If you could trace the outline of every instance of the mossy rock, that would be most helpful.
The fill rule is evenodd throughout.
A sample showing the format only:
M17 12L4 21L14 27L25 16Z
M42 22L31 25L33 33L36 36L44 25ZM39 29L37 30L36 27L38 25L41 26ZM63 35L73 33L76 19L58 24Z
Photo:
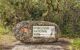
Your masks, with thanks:
M15 36L17 40L21 41L23 43L41 43L52 42L57 41L60 35L60 30L57 24L51 22L43 21L23 21L19 23L14 27L13 31ZM47 37L43 36L35 37L33 35L33 27L35 26L45 26L43 27L48 26L54 26L55 28L55 34L50 34L50 36L49 37L45 36Z

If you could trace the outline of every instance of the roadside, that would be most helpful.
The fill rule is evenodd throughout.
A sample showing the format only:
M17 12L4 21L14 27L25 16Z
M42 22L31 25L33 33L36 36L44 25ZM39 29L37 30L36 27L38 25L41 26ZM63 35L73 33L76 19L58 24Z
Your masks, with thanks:
M65 38L61 38L56 42L52 43L40 44L27 44L26 46L30 45L28 46L32 45L30 46L42 46L40 45L47 46L52 45L56 47L58 46L65 49L66 50L74 50L72 49L76 50L79 50L80 43L80 39L79 38L77 39L71 39ZM25 44L20 43L22 42L17 41L13 35L6 34L4 35L0 35L0 50L10 50L17 45L21 45L21 46ZM54 47L53 46L53 48L54 48Z
M2 36L1 34L0 39L0 49L3 50L11 50L11 48L15 47L17 45L24 45L18 41L13 37L15 36L9 35L4 35ZM57 41L59 42L50 43L42 44L26 44L29 45L34 46L38 45L39 46L44 45L42 46L47 46L51 45L52 47L52 45L57 47L57 46L67 49L69 49L70 44L70 40L65 38L61 38ZM54 47L53 46L53 48L54 48Z

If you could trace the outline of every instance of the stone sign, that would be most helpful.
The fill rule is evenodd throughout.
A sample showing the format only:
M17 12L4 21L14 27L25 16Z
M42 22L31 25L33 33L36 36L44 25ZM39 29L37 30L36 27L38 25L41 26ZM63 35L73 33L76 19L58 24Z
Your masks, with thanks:
M57 25L57 24L51 22L43 21L23 21L19 23L14 27L13 32L14 30L14 34L17 40L19 40L24 43L28 43L29 42L34 43L47 42L53 42L57 40L60 34L60 31L58 26Z

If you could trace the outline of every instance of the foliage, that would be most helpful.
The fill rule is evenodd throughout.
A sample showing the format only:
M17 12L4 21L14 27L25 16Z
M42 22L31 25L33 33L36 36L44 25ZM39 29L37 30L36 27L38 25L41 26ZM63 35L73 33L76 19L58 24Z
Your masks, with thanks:
M10 32L11 32L9 28L5 28L0 22L0 35L6 34Z
M62 33L64 34L68 34L72 36L79 37L80 37L79 34L80 36L79 32L80 34L80 14L79 16L80 12L80 2L77 0L0 0L0 19L4 26L6 26L10 28L14 28L12 27L14 26L19 22L26 20L42 20L47 21L54 22L58 24L60 28Z
M77 39L73 39L72 47L76 50L80 50L80 38L75 38Z

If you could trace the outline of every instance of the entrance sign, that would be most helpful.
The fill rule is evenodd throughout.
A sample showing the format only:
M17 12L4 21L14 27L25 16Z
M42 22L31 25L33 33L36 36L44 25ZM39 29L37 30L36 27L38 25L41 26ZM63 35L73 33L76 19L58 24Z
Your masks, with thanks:
M36 43L41 43L44 42L42 43L46 42L44 43L57 41L60 35L60 30L57 24L53 23L54 22L42 21L23 21L19 23L14 27L13 31L15 36L17 40L21 41L23 43L29 43L27 42Z
M51 37L52 33L55 37L55 26L33 26L33 37Z

